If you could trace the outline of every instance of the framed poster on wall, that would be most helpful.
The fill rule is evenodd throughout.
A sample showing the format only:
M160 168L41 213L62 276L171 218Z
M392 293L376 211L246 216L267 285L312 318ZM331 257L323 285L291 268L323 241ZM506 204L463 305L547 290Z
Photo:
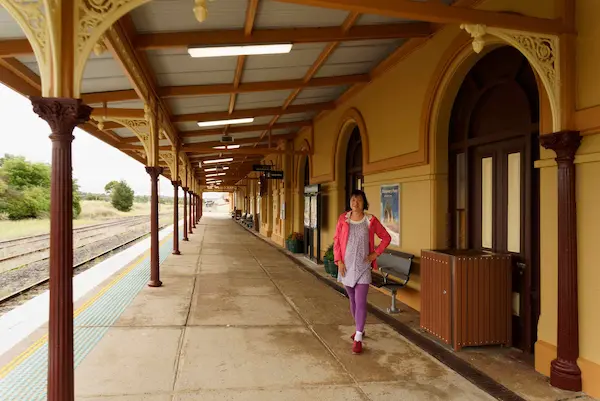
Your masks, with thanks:
M316 230L318 222L317 217L317 210L318 212L317 205L317 197L315 196L311 196L310 199L310 227Z
M391 245L400 246L400 184L394 184L392 185L382 185L380 190L381 210L381 222L391 236Z
M304 226L306 227L310 227L310 198L309 196L305 196L304 199Z

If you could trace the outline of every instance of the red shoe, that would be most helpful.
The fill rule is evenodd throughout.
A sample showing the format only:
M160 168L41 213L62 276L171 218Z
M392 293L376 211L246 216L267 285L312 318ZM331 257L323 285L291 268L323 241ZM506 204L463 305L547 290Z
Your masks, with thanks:
M352 353L355 354L361 354L362 352L362 342L360 341L354 341L352 349Z
M354 332L351 336L350 338L353 340L354 340L356 332ZM366 332L363 331L363 338L367 337L366 336Z

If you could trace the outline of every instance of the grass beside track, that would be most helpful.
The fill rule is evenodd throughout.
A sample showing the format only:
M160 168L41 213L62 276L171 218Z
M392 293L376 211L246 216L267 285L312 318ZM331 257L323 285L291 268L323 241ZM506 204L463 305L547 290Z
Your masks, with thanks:
M99 201L81 201L82 211L80 216L72 222L74 228L98 223L107 220L117 219L121 217L144 215L150 215L150 203L135 203L130 212L121 212L113 208L109 202ZM9 221L0 221L0 240L4 240L28 236L48 233L50 229L50 219L27 219L29 220ZM160 204L159 207L159 214L173 212L173 206Z

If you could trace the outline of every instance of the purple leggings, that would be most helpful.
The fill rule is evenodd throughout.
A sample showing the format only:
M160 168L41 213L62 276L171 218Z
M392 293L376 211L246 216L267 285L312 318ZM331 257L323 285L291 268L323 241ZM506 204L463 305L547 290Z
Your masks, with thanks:
M356 284L355 287L345 287L350 301L350 305L351 313L355 321L356 325L356 331L363 332L366 320L367 314L367 296L369 288L369 284Z

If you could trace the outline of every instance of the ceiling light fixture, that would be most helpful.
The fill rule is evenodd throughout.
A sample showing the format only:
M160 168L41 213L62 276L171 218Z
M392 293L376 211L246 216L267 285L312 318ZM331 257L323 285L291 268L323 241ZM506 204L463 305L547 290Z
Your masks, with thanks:
M228 150L231 149L239 149L241 145L228 145L226 146L216 146L212 148L217 149L223 150L226 149Z
M237 56L280 54L289 53L293 46L291 43L284 43L282 44L242 45L234 46L220 46L198 47L189 47L188 52L191 57L198 58L220 57Z
M205 164L224 163L233 161L233 158L224 158L220 159L206 160L201 163Z
M223 170L227 170L230 168L227 166L220 167L219 165L219 167L209 168L205 168L204 171L207 172L214 172Z
M208 127L224 125L242 124L251 123L254 121L254 117L250 117L250 118L228 119L224 120L206 121L198 121L197 124L200 127Z
M225 173L213 173L215 174L210 174L206 175L207 179L208 177L212 177L223 176L227 174Z

